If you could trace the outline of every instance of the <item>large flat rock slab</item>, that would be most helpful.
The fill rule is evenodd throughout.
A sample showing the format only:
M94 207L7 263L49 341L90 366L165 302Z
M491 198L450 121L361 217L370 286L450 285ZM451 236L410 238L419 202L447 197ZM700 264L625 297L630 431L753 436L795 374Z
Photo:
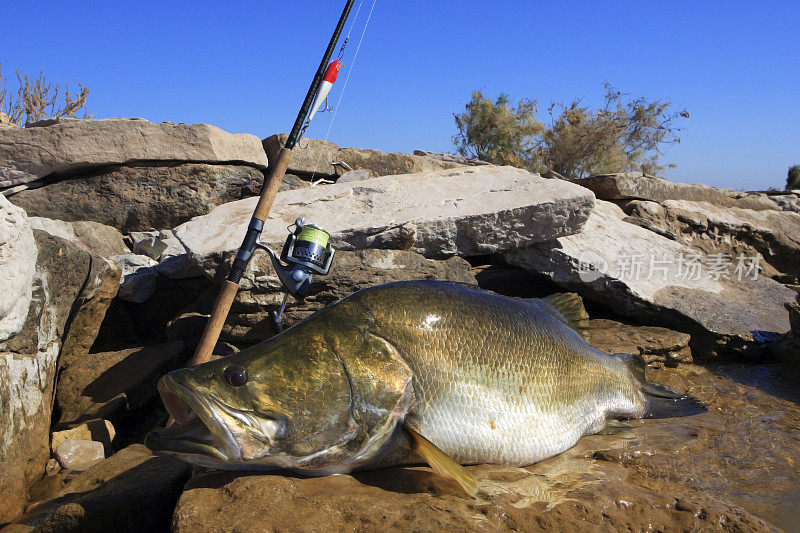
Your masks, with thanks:
M152 123L143 119L114 118L98 120L60 118L40 122L25 128L5 128L0 131L0 189L30 182L52 174L60 174L100 166L146 161L176 161L218 163L238 163L265 169L268 163L259 138L249 134L231 134L209 124L196 124Z
M757 347L757 331L784 333L789 329L788 314L783 305L794 299L794 291L751 270L752 261L728 262L723 258L703 254L685 245L623 220L625 214L614 204L598 200L595 208L581 233L504 254L510 264L547 275L556 283L589 299L608 305L616 312L642 322L674 328L691 334L693 341L705 341L705 354L728 352L746 352Z
M735 255L754 251L761 254L767 262L781 272L800 275L800 213L768 210L757 211L735 207L721 207L708 202L700 202L681 200L668 200L658 204L650 202L632 203L629 208L630 217L626 220L675 239L683 243L706 252L727 252Z
M277 248L284 243L288 227L299 216L325 227L332 235L332 246L345 251L370 248L411 250L430 258L441 258L456 255L467 256L500 252L579 232L593 207L594 195L586 189L561 180L547 180L523 170L511 167L472 167L445 171L381 177L369 180L282 192L278 194L262 234L262 241ZM238 250L258 199L251 198L218 206L208 215L197 217L175 229L175 235L200 264L210 257Z
M112 226L122 232L169 229L198 215L205 214L218 205L258 194L265 180L262 170L246 165L159 162L143 164L139 163L122 166L107 166L49 183L45 186L19 192L10 197L11 202L23 208L31 215L74 221L88 220Z
M393 175L443 170L461 167L470 164L454 159L446 159L425 154L385 153L375 149L345 148L341 149L334 143L317 139L303 138L293 151L288 172L308 176L314 175L314 179L335 178L350 170L364 170L379 176ZM275 134L261 141L270 161L276 161L281 150L285 145L288 134Z
M623 173L593 176L572 181L592 190L600 200L628 200L635 199L659 202L671 200L705 201L722 207L737 207L756 210L781 210L782 208L766 194L758 193L750 193L712 187L700 184L689 184L669 181L664 179L645 175L639 172Z

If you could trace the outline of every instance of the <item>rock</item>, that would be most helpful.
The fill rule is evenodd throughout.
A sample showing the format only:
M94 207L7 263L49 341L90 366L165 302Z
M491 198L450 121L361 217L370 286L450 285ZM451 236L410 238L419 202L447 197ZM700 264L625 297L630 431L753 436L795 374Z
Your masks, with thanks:
M336 160L347 164L347 168L342 165L336 165L336 174L343 174L347 170L366 170L375 172L379 176L384 176L425 172L433 172L463 167L463 164L452 161L445 161L440 159L402 153L384 153L373 149L351 148L340 149L336 156Z
M447 153L443 153L431 152L423 150L414 150L413 155L422 156L429 158L451 163L454 163L465 166L481 166L490 165L491 163L477 159L469 158Z
M156 268L157 263L149 257L132 253L115 256L111 258L121 270L121 276L118 294L119 298L132 302L141 303L149 299L155 291L158 275Z
M110 419L140 407L157 396L156 385L159 378L167 372L179 367L183 361L184 345L180 341L160 345L129 349L113 352L96 353L74 358L62 358L56 393L56 404L59 410L59 425L64 426L98 418Z
M121 269L112 262L92 255L91 266L84 286L82 291L73 304L75 309L68 331L63 340L60 357L78 357L88 353L97 337L111 303L118 293L120 286Z
M632 203L628 210L631 217L627 220L672 238L707 253L730 253L734 260L740 253L751 257L759 253L771 265L783 273L800 274L800 213L781 211L756 211L732 207L719 207L706 202L679 201L667 200L660 205L649 202Z
M777 204L778 208L784 211L790 211L800 213L800 195L793 193L794 194L774 195L770 195L769 198Z
M366 170L374 172L379 176L416 173L452 169L475 163L463 163L453 156L443 158L441 153L434 156L426 154L385 153L372 149L349 148L341 149L333 143L314 139L303 138L300 142L301 147L293 150L288 172L305 176L315 175L315 179L334 178L352 170ZM277 161L278 156L288 137L285 133L271 136L261 141L270 161Z
M57 460L62 468L71 470L82 471L86 470L103 460L105 456L103 443L89 440L85 440L69 439L60 444L57 448L55 454Z
M156 274L172 279L182 279L202 276L202 272L197 265L188 255L185 247L174 235L170 229L150 232L134 232L130 234L133 244L133 253L145 255L159 263L155 267Z
M36 189L19 192L10 198L13 203L26 209L29 214L71 221L91 220L112 226L122 232L169 229L198 215L206 214L217 205L239 199L258 195L265 177L260 169L247 166L217 165L194 163L172 164L163 163L158 166L151 164L105 167L51 183Z
M285 174L278 192L281 192L291 190L308 187L311 183L294 174Z
M33 283L31 303L21 332L0 343L0 465L0 491L5 497L0 500L0 522L6 521L21 512L27 489L34 480L41 477L50 456L50 430L57 357L65 339L69 338L76 317L81 316L83 305L94 306L95 297L87 303L82 300L83 288L103 285L95 278L98 266L105 264L102 259L91 255L69 242L38 230L32 230L38 253ZM93 329L85 320L77 319L85 335ZM101 311L96 307L90 314L102 320ZM91 337L81 341L91 345Z
M789 319L791 331L796 335L800 336L800 294L796 298L796 303L787 303L786 307L789 312Z
M204 277L174 280L159 275L156 284L156 292L144 303L137 303L115 298L108 310L104 323L92 348L92 352L107 352L123 350L133 347L154 345L166 342L165 330L168 323L181 313L212 285L212 281Z
M339 177L336 181L336 183L344 183L367 180L379 176L374 171L366 170L352 170L346 172Z
M690 335L665 328L649 326L636 326L605 319L591 319L590 324L590 336L592 345L608 353L616 353L637 354L641 355L647 364L654 368L692 363L692 353L689 345Z
M613 308L615 312L647 324L672 328L691 334L695 356L699 353L710 356L725 352L759 353L754 331L786 332L789 328L788 318L782 304L794 298L793 291L770 279L742 271L741 281L734 264L727 264L719 258L703 255L684 245L622 220L625 216L621 209L610 203L598 200L594 210L581 233L507 253L504 258L510 264L547 275L558 285ZM700 353L694 348L697 343L704 344Z
M51 439L51 451L55 454L58 447L63 443L69 440L83 440L100 442L109 456L111 453L111 444L116 434L115 430L111 422L107 420L97 419L93 419L80 424L70 429L53 432Z
M583 225L593 204L593 196L589 191L567 182L548 181L517 168L488 166L431 173L376 178L365 182L338 184L278 193L260 240L278 250L286 239L286 228L299 216L322 225L332 234L331 244L341 251L373 248L411 250L430 258L487 254L515 248L577 232ZM198 264L212 263L218 265L223 254L238 250L257 201L253 198L225 204L210 213L175 228L175 234Z
M127 164L148 161L242 164L264 170L268 163L258 138L247 134L230 134L208 124L191 125L167 123L155 124L142 119L115 118L96 120L58 118L38 122L25 128L4 129L0 137L0 188L25 183L54 174L63 174L111 165ZM48 213L55 218L68 219L60 215Z
M14 125L11 119L10 115L6 114L7 113L0 112L0 126L9 126Z
M336 144L329 142L315 139L303 138L292 152L292 158L286 173L305 175L317 174L316 178L332 177L337 175L336 170L332 163L338 160L337 155L339 148ZM269 161L273 162L277 161L280 152L288 138L288 134L276 134L262 140L263 149L266 153Z
M113 227L90 221L84 221L70 222L40 217L32 216L28 218L32 228L44 231L54 236L62 238L71 242L80 248L94 255L106 258L116 255L129 253L129 249L125 244L122 234Z
M132 445L75 477L70 481L50 500L40 504L21 517L11 526L44 532L71 531L101 532L110 530L136 532L168 531L174 505L189 474L190 467L179 460L164 456L156 457L142 445Z
M740 192L727 189L721 189L699 184L688 184L668 181L661 178L645 175L640 172L628 172L615 174L599 175L571 181L592 190L599 200L647 200L660 203L666 200L683 200L708 202L714 205L724 207L736 207L755 210L777 210L779 206L765 194Z
M471 275L469 262L456 257L445 260L426 259L421 255L410 251L376 250L366 250L337 252L330 275L315 277L308 295L302 303L290 298L284 315L285 325L294 324L320 309L356 291L367 287L394 281L421 279L434 279L476 284L475 278ZM222 335L222 339L235 343L255 343L275 335L270 312L278 310L282 296L280 283L274 274L268 257L260 255L250 262L233 305ZM195 323L195 328L205 326L205 321Z
M0 272L3 282L3 289L0 293L0 343L19 333L26 319L31 302L33 281L38 253L33 234L25 211L12 205L6 198L0 195Z

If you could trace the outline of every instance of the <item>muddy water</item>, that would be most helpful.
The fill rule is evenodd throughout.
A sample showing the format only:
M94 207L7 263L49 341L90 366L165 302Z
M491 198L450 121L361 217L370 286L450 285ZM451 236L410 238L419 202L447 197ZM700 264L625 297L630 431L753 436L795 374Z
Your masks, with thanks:
M618 462L630 471L629 480L652 490L697 491L712 495L715 499L736 505L788 531L800 531L800 385L795 381L785 379L778 367L728 365L713 367L685 367L679 371L653 371L652 379L670 384L677 390L686 391L708 403L709 412L683 419L647 420L632 421L630 429L615 436L603 446L601 442L593 456L597 459Z
M651 379L691 393L707 403L710 411L692 417L629 421L630 426L583 438L577 446L556 457L525 468L489 465L469 467L479 481L481 492L475 501L463 495L455 484L419 467L390 469L319 478L305 478L284 474L263 474L199 471L186 487L173 516L173 531L244 531L270 524L272 530L364 531L387 530L420 531L455 529L483 531L622 531L800 531L800 385L786 380L771 366L726 366L712 367L689 366L652 372Z

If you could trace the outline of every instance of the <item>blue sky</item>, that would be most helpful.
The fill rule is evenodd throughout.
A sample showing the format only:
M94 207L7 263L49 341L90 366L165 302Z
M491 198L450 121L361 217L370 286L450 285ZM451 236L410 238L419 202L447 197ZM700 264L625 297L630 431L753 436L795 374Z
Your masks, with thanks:
M664 161L680 165L667 174L670 179L747 189L783 186L788 166L800 162L800 1L754 2L665 2L377 1L329 139L341 146L371 147L386 151L452 151L453 114L461 111L475 88L492 97L504 90L512 99L537 98L544 109L553 100L566 102L577 97L593 107L601 103L604 81L634 96L665 99L689 110L680 145L667 147ZM42 69L52 82L79 81L92 88L87 107L96 117L135 116L155 121L207 122L232 132L248 132L262 137L290 129L344 2L201 2L62 2L18 0L4 3L0 58L6 79L16 68L33 74ZM331 100L337 101L372 0L364 0ZM323 139L331 114L318 116L306 135Z

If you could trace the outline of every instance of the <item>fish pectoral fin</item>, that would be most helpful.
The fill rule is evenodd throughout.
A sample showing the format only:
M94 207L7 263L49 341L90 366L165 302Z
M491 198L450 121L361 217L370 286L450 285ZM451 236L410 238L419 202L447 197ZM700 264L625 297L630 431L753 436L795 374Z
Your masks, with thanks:
M478 489L478 483L474 476L468 472L465 468L456 462L441 450L434 444L416 431L406 425L405 428L412 437L412 449L424 459L436 473L444 477L453 479L473 498L477 495Z

